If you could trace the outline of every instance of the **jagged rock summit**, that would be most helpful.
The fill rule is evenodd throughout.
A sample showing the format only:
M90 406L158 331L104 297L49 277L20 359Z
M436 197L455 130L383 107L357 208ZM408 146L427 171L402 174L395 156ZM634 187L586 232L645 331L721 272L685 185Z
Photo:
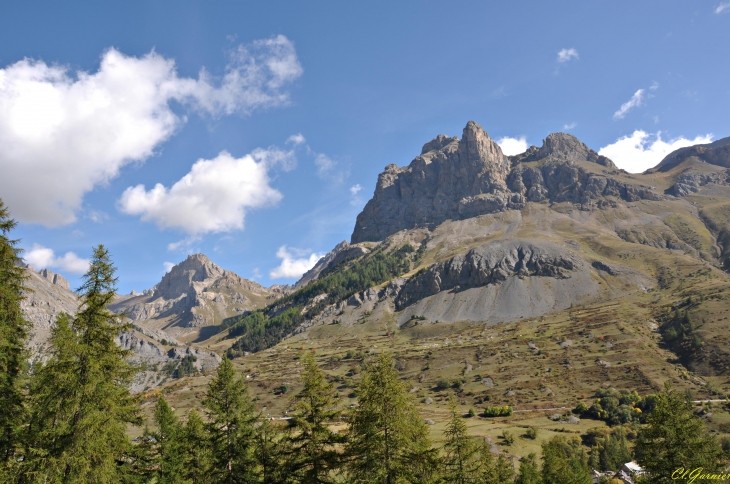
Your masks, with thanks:
M509 210L521 210L528 202L545 203L573 202L590 206L597 203L612 203L611 197L629 201L644 199L657 200L662 196L654 192L650 187L618 180L612 176L620 173L611 160L595 152L570 134L556 133L548 136L541 147L532 147L524 153L510 157L504 155L500 148L476 122L469 121L463 131L462 139L440 135L424 145L422 152L406 167L401 168L391 163L379 176L374 195L359 215L351 239L352 244L367 241L380 241L400 230L422 227L431 228L447 220L456 220Z
M283 293L279 290L266 288L255 282L245 279L230 271L224 270L202 254L193 254L172 268L157 285L141 294L123 296L111 306L112 310L125 313L129 318L148 330L164 331L171 340L188 341L197 339L205 328L217 326L226 318L237 315L261 305L269 295Z

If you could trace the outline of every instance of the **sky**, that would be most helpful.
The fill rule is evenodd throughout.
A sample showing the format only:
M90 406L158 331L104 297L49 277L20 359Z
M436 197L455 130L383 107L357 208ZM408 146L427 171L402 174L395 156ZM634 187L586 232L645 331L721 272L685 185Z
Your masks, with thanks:
M554 132L569 132L631 173L645 171L675 148L730 137L730 0L470 2L465 1L269 2L4 2L0 4L0 195L19 224L11 236L19 239L26 260L36 269L49 268L79 286L94 245L105 244L115 262L120 293L151 288L174 265L193 253L204 253L219 266L265 285L292 283L336 244L350 238L357 215L372 195L378 175L387 164L407 165L436 134L459 135L469 119L478 121L507 154L517 154Z

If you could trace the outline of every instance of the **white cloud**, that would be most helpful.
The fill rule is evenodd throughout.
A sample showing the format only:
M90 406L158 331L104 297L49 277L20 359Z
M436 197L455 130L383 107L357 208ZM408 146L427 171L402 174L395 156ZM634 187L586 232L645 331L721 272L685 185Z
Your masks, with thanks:
M356 196L362 189L362 186L359 184L357 184L350 187L350 192L352 196Z
M658 89L659 87L659 83L655 81L654 81L650 87L650 91L651 90L653 91Z
M621 105L620 109L615 112L613 116L614 119L620 119L624 118L629 111L635 107L642 105L644 93L644 89L638 89L634 94L629 101Z
M666 142L661 139L661 132L657 132L654 140L650 141L651 134L637 129L632 135L619 138L615 143L607 145L599 150L599 154L607 157L614 161L618 167L632 173L642 172L657 165L667 155L676 149L697 144L711 143L713 135L709 134L702 136L697 136L692 140L681 137Z
M519 138L503 137L496 141L502 150L505 155L510 156L522 153L526 151L528 147L528 144L525 137L523 136Z
M574 129L576 126L577 128L577 123L573 122L569 124L565 124L563 127L564 130L568 131Z
M286 167L292 165L293 151L282 151L275 148L267 149L258 149L240 158L235 158L225 150L212 160L199 160L192 166L191 171L169 188L159 183L148 191L142 184L125 189L117 204L122 212L132 215L141 215L142 220L155 222L159 228L179 228L194 236L210 232L221 232L244 229L245 210L278 203L283 194L270 186L269 169L279 163ZM180 247L172 244L168 248L174 250Z
M558 52L557 61L561 63L567 62L574 58L576 59L580 58L577 50L573 48L567 49L564 48Z
M193 253L193 246L202 239L198 236L190 236L175 242L169 243L167 247L168 251L175 251L182 250L190 254Z
M312 253L308 250L304 250L293 248L287 249L287 246L281 246L278 250L276 256L282 260L280 265L269 272L269 276L273 279L284 278L299 278L314 266L324 254ZM306 254L310 254L307 258Z
M166 273L170 272L171 270L175 265L175 264L171 262L166 261L162 263L164 264L163 265Z
M304 136L300 133L297 133L299 134L292 135L287 139L287 143L291 143L295 145L299 145L305 142L306 140Z
M25 59L0 69L0 171L0 193L15 217L20 221L55 226L73 223L85 193L117 176L124 164L146 160L186 119L175 114L169 105L175 101L211 116L234 113L247 114L256 109L286 104L289 98L285 86L302 73L293 45L285 36L279 36L236 48L222 78L216 81L204 68L196 79L177 76L174 62L153 51L142 57L127 56L113 48L106 51L96 72L73 72L68 66L50 65L41 60Z
M725 2L718 5L715 10L715 13L718 14L724 13L730 11L730 2Z
M86 273L89 267L90 261L79 257L73 252L66 252L63 256L57 257L52 249L37 244L33 244L32 248L25 253L24 260L37 270L48 268L56 268L62 271L77 274L82 274Z

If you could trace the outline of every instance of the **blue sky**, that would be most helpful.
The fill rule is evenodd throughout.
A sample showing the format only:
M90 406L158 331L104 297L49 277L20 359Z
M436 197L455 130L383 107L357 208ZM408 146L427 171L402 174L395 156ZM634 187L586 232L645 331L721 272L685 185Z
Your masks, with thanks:
M630 171L643 171L676 147L730 136L730 0L697 1L487 2L112 2L4 2L0 7L0 195L20 224L15 232L33 265L63 273L76 286L92 247L100 242L108 246L117 265L121 293L154 286L169 265L201 251L221 266L266 285L295 282L299 273L352 232L357 214L372 194L378 173L389 163L407 165L436 134L460 135L467 120L476 120L512 154L556 131L568 131Z

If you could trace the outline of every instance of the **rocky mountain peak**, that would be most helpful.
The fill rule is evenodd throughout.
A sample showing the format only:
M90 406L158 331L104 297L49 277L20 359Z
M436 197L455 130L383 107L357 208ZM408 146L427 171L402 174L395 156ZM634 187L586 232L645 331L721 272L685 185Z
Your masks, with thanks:
M543 160L571 162L586 161L592 162L609 168L616 169L615 164L608 158L599 154L592 150L573 135L559 132L550 134L544 139L541 147L532 146L524 153L512 157L513 161L526 162L538 160Z
M432 140L423 145L421 155L435 150L438 150L451 143L460 141L457 136L449 137L444 134L440 134Z
M507 210L521 210L528 202L541 203L569 202L587 206L613 204L615 198L631 201L661 198L649 187L620 181L612 176L618 173L612 161L590 149L573 135L562 133L549 134L540 148L533 146L524 153L510 157L505 156L499 146L477 122L469 121L465 127L461 139L440 135L424 145L422 152L406 167L400 168L394 164L389 164L379 176L374 195L358 216L351 240L353 244L368 241L379 241L400 230L436 226L447 220L464 219ZM586 161L609 169L580 165ZM532 161L541 161L537 166L525 164Z
M50 270L46 268L42 270L37 273L43 278L55 285L59 286L67 290L70 290L70 285L69 281L59 274L54 273Z
M665 172L670 170L692 156L706 163L723 167L730 168L730 136L708 144L695 145L679 149L674 151L668 155L655 167L647 171L650 172Z
M221 268L208 259L208 257L202 254L194 254L188 256L184 261L174 266L162 279L156 287L155 296L160 296L166 299L175 299L189 292L193 286L193 282L200 282L224 276L226 272Z

